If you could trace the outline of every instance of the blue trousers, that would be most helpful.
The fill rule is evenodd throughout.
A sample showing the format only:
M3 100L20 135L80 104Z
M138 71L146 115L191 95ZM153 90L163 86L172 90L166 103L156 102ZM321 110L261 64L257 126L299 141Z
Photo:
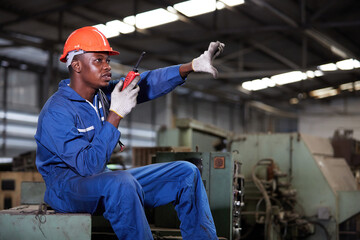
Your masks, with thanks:
M181 222L180 228L183 239L187 240L218 239L216 235L216 231L210 210L205 189L202 182L200 174L195 165L184 161L155 164L123 171L115 171L98 174L90 177L72 177L67 180L63 197L69 212L84 212L93 213L100 207L105 218L109 220L116 234L119 239L138 240L142 240L153 239L151 231L144 212L144 207L155 207L171 203L173 203L176 211Z

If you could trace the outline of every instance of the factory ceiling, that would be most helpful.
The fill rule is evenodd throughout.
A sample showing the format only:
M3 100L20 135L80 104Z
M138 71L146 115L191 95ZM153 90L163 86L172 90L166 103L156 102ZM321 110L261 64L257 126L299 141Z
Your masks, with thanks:
M180 8L185 1L163 0L138 0L124 1L104 0L100 1L88 0L57 1L39 0L26 1L20 0L0 0L0 59L24 60L30 64L45 66L49 52L59 55L66 38L74 29L89 25L105 24L115 20L125 21L130 16L161 8L170 12L174 18L171 22L153 27L142 27L139 22L135 31L108 38L112 47L121 52L120 56L112 57L117 66L130 66L135 64L141 52L146 50L147 54L140 66L144 69L152 69L190 61L206 49L210 41L218 40L226 44L225 52L214 62L220 73L216 80L205 74L192 74L184 86L184 94L191 92L202 92L225 100L238 102L257 101L274 106L283 106L295 109L315 101L328 101L333 99L353 96L359 98L360 82L359 44L360 40L359 28L360 24L360 0L250 0L240 1L234 6L231 1L200 0L201 6ZM204 13L194 16L184 10L203 10Z

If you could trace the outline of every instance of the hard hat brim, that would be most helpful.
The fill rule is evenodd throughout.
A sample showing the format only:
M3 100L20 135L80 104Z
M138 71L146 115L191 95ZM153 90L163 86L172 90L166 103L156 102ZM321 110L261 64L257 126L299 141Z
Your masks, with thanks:
M112 50L113 51L90 51L93 52L106 52L111 56L115 55L119 55L120 53L120 52ZM66 60L67 52L66 55L64 54L61 55L60 60L62 62L66 63Z

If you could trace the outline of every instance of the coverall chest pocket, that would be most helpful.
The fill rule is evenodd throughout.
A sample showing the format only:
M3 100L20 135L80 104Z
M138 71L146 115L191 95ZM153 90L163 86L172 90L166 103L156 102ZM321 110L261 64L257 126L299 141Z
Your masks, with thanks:
M77 130L79 133L79 134L83 135L90 141L92 141L95 134L95 126L93 124L89 123L83 123L85 122L80 119L77 119L77 125L76 123L77 129Z

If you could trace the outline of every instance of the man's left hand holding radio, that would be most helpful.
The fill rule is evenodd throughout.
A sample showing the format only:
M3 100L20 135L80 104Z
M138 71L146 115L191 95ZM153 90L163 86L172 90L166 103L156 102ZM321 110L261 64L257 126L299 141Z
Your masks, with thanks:
M111 98L110 111L109 116L107 120L108 121L114 125L115 124L111 122L109 118L110 118L114 117L112 113L114 113L120 118L119 120L124 118L126 115L130 113L132 109L136 106L138 93L140 89L140 88L137 84L140 80L140 76L136 76L134 80L124 89L120 91L123 85L123 80L120 80L118 84L116 85L111 94ZM117 127L118 123L116 126Z

